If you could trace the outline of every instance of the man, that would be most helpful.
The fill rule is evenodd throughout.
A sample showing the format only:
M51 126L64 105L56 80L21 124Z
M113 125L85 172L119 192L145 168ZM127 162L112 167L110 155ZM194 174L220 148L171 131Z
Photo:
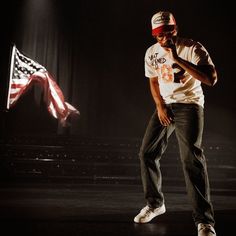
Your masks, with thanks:
M175 19L172 13L164 11L160 11L153 16L151 20L152 28L152 34L158 42L147 49L145 57L145 76L149 78L151 93L155 103L156 109L150 120L145 133L140 150L141 174L145 197L147 204L133 220L137 223L146 223L150 221L155 217L166 212L164 198L161 188L162 182L160 167L160 160L167 146L168 139L173 131L175 131L178 142L188 196L193 208L193 218L198 230L198 236L216 236L214 228L215 222L213 208L210 199L210 193L208 176L206 162L201 145L202 145L204 96L201 83L212 86L217 82L217 74L213 63L206 49L200 43L193 40L177 37L177 27Z

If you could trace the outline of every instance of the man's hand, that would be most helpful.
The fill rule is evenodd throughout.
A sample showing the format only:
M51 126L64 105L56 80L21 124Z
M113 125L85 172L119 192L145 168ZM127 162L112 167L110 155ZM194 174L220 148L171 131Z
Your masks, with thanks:
M157 114L161 124L164 126L166 126L170 125L173 119L172 118L169 114L168 111L167 107L166 107L160 106L162 107L158 107L157 110Z
M171 58L174 62L178 57L176 49L176 46L173 40L172 39L168 39L164 45L164 47L163 45L164 49L169 53L170 60Z

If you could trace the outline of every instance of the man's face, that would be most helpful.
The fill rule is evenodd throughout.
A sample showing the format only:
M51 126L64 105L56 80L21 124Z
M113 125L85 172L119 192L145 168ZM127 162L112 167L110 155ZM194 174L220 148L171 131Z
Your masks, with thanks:
M165 31L165 30L159 33L155 36L156 39L162 47L167 47L171 44L174 44L177 33L177 29L175 27L173 30Z

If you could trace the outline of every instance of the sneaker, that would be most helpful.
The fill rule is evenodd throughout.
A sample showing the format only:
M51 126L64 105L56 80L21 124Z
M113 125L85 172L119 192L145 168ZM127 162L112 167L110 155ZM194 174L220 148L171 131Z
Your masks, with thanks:
M140 212L136 217L135 215L134 222L137 223L146 223L150 222L153 218L164 213L165 213L166 209L164 203L161 207L155 208L150 208L149 206L145 206Z
M199 223L198 226L198 236L216 236L216 234L215 230L213 226L209 224Z

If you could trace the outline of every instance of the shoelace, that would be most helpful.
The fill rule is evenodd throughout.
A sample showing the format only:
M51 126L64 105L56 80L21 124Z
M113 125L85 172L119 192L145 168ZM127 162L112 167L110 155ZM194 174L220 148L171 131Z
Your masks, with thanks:
M144 212L146 216L150 215L153 211L149 206L145 206L147 207L144 207L142 211Z

